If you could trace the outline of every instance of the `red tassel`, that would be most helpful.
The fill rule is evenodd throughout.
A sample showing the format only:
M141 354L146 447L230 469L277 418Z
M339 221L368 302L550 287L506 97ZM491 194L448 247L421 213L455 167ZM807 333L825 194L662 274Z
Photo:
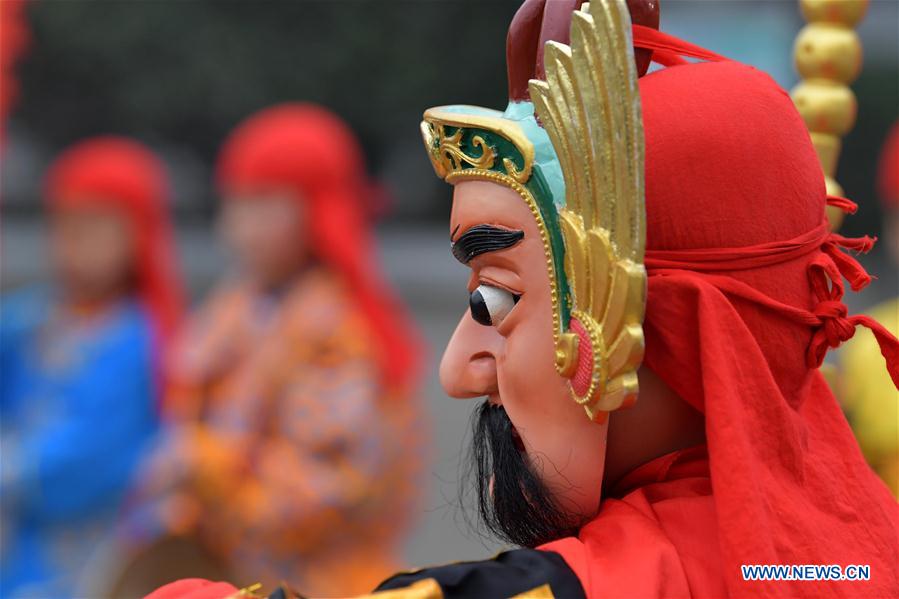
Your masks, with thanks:
M873 334L880 348L882 354L885 359L887 368L894 385L899 389L899 340L882 325L871 317L864 315L857 315L849 318L849 321L855 326L861 325L867 327Z
M836 207L846 213L852 215L856 213L858 209L858 205L854 202L844 197L828 195L826 199L826 205Z
M860 253L868 253L874 246L877 240L876 237L865 236L854 238L849 238L832 232L828 237L828 241L846 249L850 249Z
M841 251L834 242L829 242L822 245L822 250L828 254L836 264L842 276L848 280L853 291L858 291L870 284L872 278L858 262L857 260Z

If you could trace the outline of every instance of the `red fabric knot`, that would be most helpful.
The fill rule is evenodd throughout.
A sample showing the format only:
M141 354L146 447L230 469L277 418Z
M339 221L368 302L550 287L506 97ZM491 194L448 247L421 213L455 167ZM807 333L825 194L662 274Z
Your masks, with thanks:
M814 332L807 353L807 363L810 368L820 367L829 348L835 348L854 335L856 326L864 326L872 332L880 348L893 383L899 388L899 340L874 319L865 315L848 316L848 310L842 300L844 292L843 276L849 281L853 290L857 291L871 282L871 277L855 259L840 250L840 248L854 249L862 253L871 250L876 239L867 236L860 238L848 238L831 233L822 247L823 253L815 257L808 266L810 284L819 302L812 313L822 322Z
M826 300L819 303L814 310L814 314L822 320L822 325L819 331L823 333L822 340L831 348L835 348L852 337L855 332L855 325L848 318L848 308L839 300ZM814 337L812 343L813 347L815 343ZM819 353L816 347L815 354Z
M844 293L843 277L850 275L857 278L867 274L854 259L842 253L832 241L821 246L825 251L814 258L808 265L808 275L811 288L819 302L812 312L821 322L815 330L807 352L807 365L814 368L821 366L828 348L835 348L854 335L855 326L848 318L848 309L842 301ZM831 251L827 251L828 245Z
M870 330L879 346L893 384L899 389L899 340L877 321L866 315L847 316L847 311L842 302L829 300L820 303L814 312L823 321L822 326L815 331L809 346L807 356L807 363L810 368L820 367L829 348L835 348L854 335L857 326L864 326Z

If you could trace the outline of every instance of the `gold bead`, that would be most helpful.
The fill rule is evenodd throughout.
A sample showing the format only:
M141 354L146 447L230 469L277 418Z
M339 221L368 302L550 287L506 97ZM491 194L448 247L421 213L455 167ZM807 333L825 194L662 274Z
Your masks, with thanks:
M843 191L833 178L841 146L841 138L855 125L857 106L854 94L848 86L858 75L861 67L862 51L860 40L853 30L867 12L868 0L800 0L801 11L809 24L798 34L794 47L794 58L797 69L803 81L792 90L791 96L808 129L825 175L825 182L828 194L843 196ZM842 210L827 207L826 214L832 231L838 228L844 217Z
M811 132L810 136L825 175L832 176L835 174L837 162L840 154L842 142L840 137L831 133Z
M808 22L826 22L837 23L853 28L865 15L868 5L868 0L800 0L800 6L803 14Z
M791 95L798 110L810 131L825 133L830 133L843 136L851 129L855 122L857 106L854 94L848 87L835 83L814 80L802 82L794 88Z
M825 23L813 23L802 29L795 42L795 56L797 70L803 79L824 79L838 81L848 85L857 78L861 68L862 50L858 36L854 30Z

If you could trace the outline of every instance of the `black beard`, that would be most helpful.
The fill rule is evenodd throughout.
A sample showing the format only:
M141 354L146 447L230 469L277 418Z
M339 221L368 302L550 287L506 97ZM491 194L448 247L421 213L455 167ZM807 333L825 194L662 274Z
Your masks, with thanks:
M579 525L558 503L530 464L524 452L517 447L512 423L503 407L485 401L472 415L472 443L469 455L470 470L469 477L474 479L480 519L488 531L500 539L519 546L532 548L560 538L576 535ZM492 494L490 487L491 475L494 480Z

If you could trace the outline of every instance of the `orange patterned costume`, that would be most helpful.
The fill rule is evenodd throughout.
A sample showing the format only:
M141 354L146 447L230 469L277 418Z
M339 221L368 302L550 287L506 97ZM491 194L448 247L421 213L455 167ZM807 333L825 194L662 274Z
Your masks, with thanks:
M244 279L228 283L215 292L186 332L171 361L169 408L175 423L169 439L152 461L144 492L158 533L193 536L222 559L238 578L245 574L271 588L283 581L316 592L351 594L367 590L400 565L398 554L410 515L416 513L423 436L418 403L412 400L414 341L382 285L373 285L373 265L356 270L371 255L359 245L337 257L320 255L280 292L263 292ZM317 108L285 105L253 117L232 137L245 148L248 143L269 167L266 143L279 155L309 161L301 136L316 135L315 126L335 126L336 119ZM339 203L359 200L333 192L337 183L312 186L301 180L298 184L311 215L312 238L327 234L326 214L336 210L342 227L353 228L349 208ZM352 244L364 240L361 217ZM315 248L335 246L320 237ZM315 198L329 188L327 204ZM285 185L275 174L264 173L269 180ZM241 170L241 156L228 178ZM312 164L319 177L327 168ZM318 160L328 153L314 152Z

